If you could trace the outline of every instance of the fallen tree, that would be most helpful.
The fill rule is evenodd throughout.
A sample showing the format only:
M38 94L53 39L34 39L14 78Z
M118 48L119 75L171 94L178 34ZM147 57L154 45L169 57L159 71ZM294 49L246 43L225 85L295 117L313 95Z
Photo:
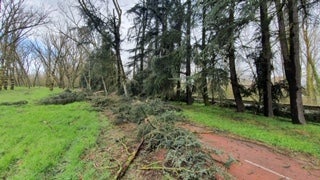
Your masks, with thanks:
M116 125L120 125L126 123L137 123L137 139L140 143L133 153L129 153L129 155L119 168L114 179L118 179L125 176L127 170L142 148L144 153L153 153L160 149L166 149L166 153L162 163L154 168L156 166L142 165L141 164L139 170L149 171L147 170L167 172L173 177L179 179L215 179L217 173L221 172L214 159L203 149L195 136L188 131L181 128L176 127L174 123L185 120L179 113L180 110L169 104L159 100L132 100L125 99L125 100L115 103L115 101L111 107L115 116L114 123Z
M0 103L0 106L15 106L24 105L28 104L28 101L24 100L20 100L22 101L10 102L4 102Z
M48 105L52 104L57 105L63 105L79 101L81 101L85 100L86 96L86 94L82 92L72 92L72 91L67 89L63 92L59 94L52 96L46 98L41 100L40 101L39 103L44 105Z

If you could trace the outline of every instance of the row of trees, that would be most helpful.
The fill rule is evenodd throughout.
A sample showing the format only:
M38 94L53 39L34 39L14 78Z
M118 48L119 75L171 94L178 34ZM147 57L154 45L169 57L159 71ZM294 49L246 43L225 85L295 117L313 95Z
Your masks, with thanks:
M219 71L228 71L238 112L244 111L244 107L241 90L236 69L237 52L240 48L235 46L240 34L245 27L252 24L258 28L255 38L259 40L254 59L256 70L255 74L256 88L262 98L264 116L273 117L273 97L271 76L272 72L272 62L273 54L272 47L271 34L275 34L279 43L286 77L288 83L292 122L298 124L304 124L305 120L303 112L301 77L299 33L300 29L299 25L302 20L305 24L313 7L318 1L299 1L295 0L287 1L276 0L272 1L256 0L246 1L228 0L220 1L211 0L193 1L189 0L183 1L169 1L163 0L153 1L143 0L136 4L129 12L135 16L133 30L136 46L133 50L134 54L132 64L136 70L133 78L139 82L140 91L148 94L171 93L176 89L176 98L180 99L181 75L186 75L186 102L190 105L192 92L191 87L193 83L191 76L191 57L200 70L198 79L201 83L199 87L201 91L205 104L208 104L208 78L217 80ZM201 28L200 38L195 40L191 46L190 34L191 30ZM270 30L271 22L277 22L278 26L275 32ZM212 82L210 86L219 86L222 80L217 82ZM228 68L221 68L220 64L226 64ZM317 71L313 68L313 74L317 75ZM308 84L313 84L312 79ZM145 64L147 64L147 68L143 68Z
M224 99L227 86L230 82L238 112L243 112L245 108L242 97L253 94L259 98L258 103L263 102L263 115L272 117L277 92L281 94L281 88L288 84L292 122L298 124L304 124L305 120L303 112L301 76L301 59L305 59L303 67L306 67L306 94L315 98L319 93L319 78L317 70L316 37L315 30L318 26L318 17L314 16L319 5L318 0L292 0L288 1L274 0L267 1L259 0L249 0L245 1L229 0L139 0L126 12L133 24L125 38L121 34L123 12L117 0L107 1L77 0L72 7L60 7L61 14L65 16L65 22L54 27L48 34L37 37L31 41L27 38L32 28L48 23L47 17L38 11L26 8L23 0L3 0L1 12L1 44L0 87L7 88L7 79L11 78L11 82L19 82L23 79L23 84L34 85L43 71L46 78L46 84L52 89L54 85L64 88L75 88L79 82L81 86L91 90L117 91L125 95L158 96L166 99L183 100L192 105L194 93L201 94L205 105L209 105L211 96L211 102L215 102L217 98ZM123 50L121 44L125 39L135 46L129 50L128 73L123 60ZM245 76L252 79L253 83L250 87L242 86L239 73L243 72L246 67L242 61L247 63L251 71L245 72ZM271 80L277 66L282 66L286 81L276 82ZM244 34L252 34L251 38L242 36ZM32 74L32 78L26 78L28 74Z

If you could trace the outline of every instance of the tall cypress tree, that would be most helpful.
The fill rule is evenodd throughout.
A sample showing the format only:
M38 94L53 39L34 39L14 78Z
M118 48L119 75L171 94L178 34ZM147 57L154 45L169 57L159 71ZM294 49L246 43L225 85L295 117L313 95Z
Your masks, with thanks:
M211 47L215 48L218 57L222 57L226 60L228 60L229 69L230 73L230 79L233 93L235 101L237 107L237 111L241 112L245 110L240 90L240 86L236 70L236 53L235 42L238 35L240 31L244 24L249 21L244 17L239 16L235 17L235 12L239 12L240 10L238 7L239 3L237 0L233 0L221 1L216 0L214 1L207 1L207 3L212 8L208 13L207 23L207 27L214 33L213 37L209 42Z

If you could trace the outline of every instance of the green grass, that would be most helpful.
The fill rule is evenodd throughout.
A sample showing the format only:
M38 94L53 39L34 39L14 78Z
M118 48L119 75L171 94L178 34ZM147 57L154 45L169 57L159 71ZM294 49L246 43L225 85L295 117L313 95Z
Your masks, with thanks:
M320 158L320 124L296 125L291 124L290 120L288 119L276 117L277 118L269 118L247 113L237 113L231 109L210 106L206 107L202 105L196 104L192 106L181 105L185 115L193 122L197 123L223 131L239 136L258 141L285 150L308 154Z
M58 93L62 91L61 89L56 88L52 91L49 91L48 88L39 87L33 88L17 87L16 86L15 90L4 90L0 91L0 102L9 102L25 100L32 102L30 103L34 103L38 100L45 97Z
M95 145L97 139L102 126L106 126L105 122L99 120L98 113L93 111L88 103L84 102L80 102L64 105L50 105L44 106L37 103L38 100L52 94L60 92L60 90L56 90L51 92L46 88L34 88L30 89L24 88L18 88L13 91L0 91L0 102L10 102L24 100L30 102L26 105L18 106L0 106L0 179L78 179L81 177L87 177L94 176L94 169L83 160L82 156L87 150Z

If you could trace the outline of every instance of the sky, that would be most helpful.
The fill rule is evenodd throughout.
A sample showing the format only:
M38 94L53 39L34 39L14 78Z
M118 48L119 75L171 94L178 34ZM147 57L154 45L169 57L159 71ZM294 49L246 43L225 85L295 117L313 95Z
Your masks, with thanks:
M39 8L46 11L50 12L50 16L54 19L59 19L63 18L63 16L60 12L59 14L59 6L66 6L66 7L71 4L77 4L77 0L27 0L28 4L29 4L35 8ZM119 0L120 7L121 7L123 12L122 17L122 26L123 30L127 30L131 25L130 21L128 18L128 14L127 16L126 11L130 9L138 0ZM112 7L112 0L109 0L109 4L110 7ZM108 0L104 0L107 1L108 1Z
M77 0L27 0L26 2L30 5L36 9L40 9L45 11L50 12L50 16L53 21L59 23L63 22L64 15L60 12L59 11L59 6L62 6L66 8L72 4L77 4ZM122 50L123 48L122 55L122 59L124 63L128 62L129 55L130 54L126 51L132 48L133 48L133 44L127 41L126 37L128 29L132 26L131 22L132 22L128 17L127 10L128 10L139 0L118 0L121 8L123 12L122 17L121 34L124 41L121 46ZM39 32L43 33L46 33L48 30L48 28L45 28ZM106 0L104 1L109 1L109 7L112 7L112 0ZM79 12L75 12L76 15ZM92 1L96 1L98 0L94 0Z

